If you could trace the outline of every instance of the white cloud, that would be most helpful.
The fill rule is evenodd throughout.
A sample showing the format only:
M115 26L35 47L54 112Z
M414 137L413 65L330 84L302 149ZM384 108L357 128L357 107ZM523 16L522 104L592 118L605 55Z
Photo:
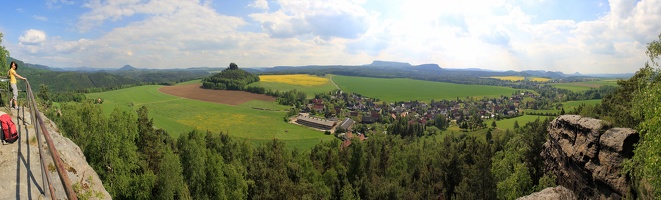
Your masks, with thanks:
M94 67L120 67L128 63L137 67L162 68L205 66L226 66L230 61L246 67L283 65L336 64L352 65L369 63L373 60L395 60L414 64L437 63L443 67L501 69L545 69L568 73L579 72L619 73L636 71L645 61L645 44L655 39L661 31L661 0L624 1L614 0L610 2L611 11L591 21L569 20L553 20L533 22L534 13L527 13L518 6L518 2L507 0L485 1L451 1L393 0L384 5L389 9L368 6L374 3L381 5L381 1L324 0L316 1L281 0L270 1L258 0L248 2L242 8L264 9L242 17L224 15L213 9L208 2L175 0L93 0L84 5L89 11L81 15L76 26L81 32L100 29L101 37L89 39L62 40L58 37L40 37L39 32L21 35L19 48L33 60L48 60L42 63L68 67L84 65ZM123 26L111 28L104 26L108 21L118 21Z
M329 40L333 38L345 38L352 39L360 37L369 28L370 24L369 15L365 9L361 7L360 2L345 0L327 0L309 1L287 0L279 0L280 10L270 13L258 13L250 15L252 19L261 23L263 30L270 34L273 38L289 38L302 36L305 37L314 37L318 36L325 40Z
M457 3L438 1L433 3L407 2L400 4L402 16L388 22L391 31L385 38L389 39L388 47L383 48L377 57L388 57L392 60L402 60L414 63L438 63L443 67L456 67L463 68L474 67L496 69L540 69L555 70L572 73L576 71L607 73L633 72L643 65L644 57L644 43L654 40L661 30L661 24L654 22L661 20L661 0L645 0L638 2L611 2L613 13L609 13L593 21L553 20L537 23L531 22L531 13L524 13L515 3L499 1L489 2L485 5L470 1ZM364 41L374 40L368 37Z
M73 5L75 2L72 0L49 0L46 2L46 6L51 9L57 9L62 7L62 5Z
M199 4L198 0L179 1L181 0L151 0L146 2L141 0L93 0L83 5L83 6L92 10L81 15L77 27L79 31L86 32L96 27L102 25L106 20L115 21L138 14L155 15L170 15L179 10L183 10L182 6L188 6L192 4Z
M269 8L267 0L255 0L254 2L248 5L248 7L250 7L264 10L268 10Z
M144 20L132 22L125 26L112 29L101 37L89 42L88 51L79 52L81 59L87 63L93 63L98 67L115 67L130 63L137 67L160 68L186 67L197 66L214 66L221 64L217 60L239 47L243 42L251 40L245 37L252 34L245 34L236 30L247 23L240 18L221 15L207 5L192 1L185 1L154 0L147 2L128 1L118 2L108 2L91 5L91 11L81 16L81 25L99 19L93 23L122 18L131 15L146 15ZM110 62L108 58L114 58Z
M46 34L42 31L40 30L30 29L26 31L25 31L23 35L19 37L20 44L27 45L35 45L33 46L41 45L45 40L46 42Z
M48 21L48 18L44 16L34 15L32 17L37 20L42 21Z

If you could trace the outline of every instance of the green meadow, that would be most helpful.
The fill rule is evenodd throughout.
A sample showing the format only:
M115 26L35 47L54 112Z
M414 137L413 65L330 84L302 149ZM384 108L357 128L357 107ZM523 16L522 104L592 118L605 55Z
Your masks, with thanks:
M577 107L583 104L588 105L595 105L601 103L602 99L596 99L592 100L588 100L574 101L563 102L563 108L564 108L566 112L572 111Z
M145 105L149 110L149 115L153 120L156 127L164 129L175 138L182 134L193 130L217 132L225 132L235 137L246 139L253 143L259 143L269 141L276 138L285 142L291 147L295 147L303 149L309 149L323 140L330 140L334 137L309 128L284 122L285 111L269 111L254 109L252 107L267 108L274 110L286 110L286 106L281 106L274 102L266 102L254 100L238 106L232 106L182 98L161 93L157 89L163 86L147 85L106 92L87 94L87 98L93 99L100 98L104 99L103 108L105 113L109 114L113 109L134 110Z
M587 90L594 88L598 88L605 85L616 86L617 86L617 80L613 80L609 79L607 80L602 80L586 81L582 82L560 83L551 83L554 87L562 89L566 89L575 92L579 92Z
M457 126L451 126L440 134L432 137L438 140L443 140L446 136L450 136L454 138L460 137L463 135L469 137L474 137L481 141L485 141L487 132L491 127L491 123L495 120L484 120L488 128L478 129L480 130L468 131L462 130ZM528 122L532 122L538 119L543 120L548 117L544 116L524 115L518 117L496 121L497 128L492 129L492 137L500 137L508 129L512 131L514 130L514 125L515 121L518 121L519 126L522 127Z
M537 119L543 120L548 117L546 116L528 115L524 115L522 116L496 121L497 129L505 130L507 129L514 130L514 126L515 122L518 122L519 126L521 127L525 125L526 123L535 121ZM487 126L491 125L492 120L488 120L490 121L486 121ZM551 117L554 118L556 117Z
M375 78L344 76L333 76L332 79L344 92L352 92L389 102L416 100L427 102L431 100L451 99L471 97L480 98L485 97L498 97L501 95L512 95L517 90L512 88L495 86L473 85L458 84L417 80L400 78L389 79L387 78Z

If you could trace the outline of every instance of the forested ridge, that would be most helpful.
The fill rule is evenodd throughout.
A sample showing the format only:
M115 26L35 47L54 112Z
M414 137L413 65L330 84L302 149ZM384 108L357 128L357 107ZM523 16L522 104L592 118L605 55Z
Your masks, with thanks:
M147 84L151 84L172 85L176 83L202 78L208 75L208 69L145 69L115 70L79 71L70 71L54 70L47 66L26 63L8 56L7 62L15 61L19 67L17 72L21 75L28 78L35 91L39 91L39 86L43 84L47 86L52 93L90 92L94 92L117 89L133 86ZM0 75L6 75L7 69L0 71Z

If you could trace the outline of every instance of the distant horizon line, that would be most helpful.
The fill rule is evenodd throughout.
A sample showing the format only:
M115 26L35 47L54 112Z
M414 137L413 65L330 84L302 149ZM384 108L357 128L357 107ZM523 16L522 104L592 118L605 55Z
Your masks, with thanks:
M505 70L501 69L489 69L473 67L466 68L446 67L442 67L438 64L434 63L428 63L415 65L407 62L397 61L393 61L375 60L368 64L350 65L333 64L325 65L317 65L313 64L305 65L286 65L264 66L241 67L239 68L256 69L266 69L278 67L300 67L317 66L321 67L328 66L344 66L351 67L368 66L372 65L376 62L390 63L395 64L407 64L411 66L432 65L437 65L440 69L457 70L476 70L498 72L506 72L510 71L517 72L531 71L554 72L561 73L567 75L579 74L584 75L614 75L635 74L636 71L631 72L613 73L582 73L577 71L572 73L567 73L560 71L555 71L540 69L528 69L519 71L512 69ZM159 70L192 69L197 68L215 68L219 69L228 68L228 66L219 67L207 66L199 66L183 68L144 68L134 67L133 65L127 64L123 66L115 68L101 67L97 68L97 67L80 66L78 67L54 67L47 65L43 64L31 63L23 62L27 64L47 66L46 67L50 68L59 69L65 70L70 69L83 69L106 70L118 70L127 66L132 67L136 69ZM18 59L12 57L13 59L18 60Z

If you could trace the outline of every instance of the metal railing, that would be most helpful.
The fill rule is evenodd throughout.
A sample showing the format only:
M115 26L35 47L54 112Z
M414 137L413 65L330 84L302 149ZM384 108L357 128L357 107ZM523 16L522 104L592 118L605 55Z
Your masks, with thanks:
M25 89L27 99L26 106L29 110L32 122L35 122L34 127L38 142L39 155L41 163L42 175L42 181L44 186L48 185L48 191L50 194L51 199L57 199L55 194L50 175L44 160L45 158L42 146L44 139L47 144L50 154L63 186L68 199L77 200L76 194L74 191L66 169L53 142L50 134L38 108L36 101L29 82L26 79L26 91ZM23 112L23 120L25 120L25 108L18 110ZM41 191L44 195L45 191Z

